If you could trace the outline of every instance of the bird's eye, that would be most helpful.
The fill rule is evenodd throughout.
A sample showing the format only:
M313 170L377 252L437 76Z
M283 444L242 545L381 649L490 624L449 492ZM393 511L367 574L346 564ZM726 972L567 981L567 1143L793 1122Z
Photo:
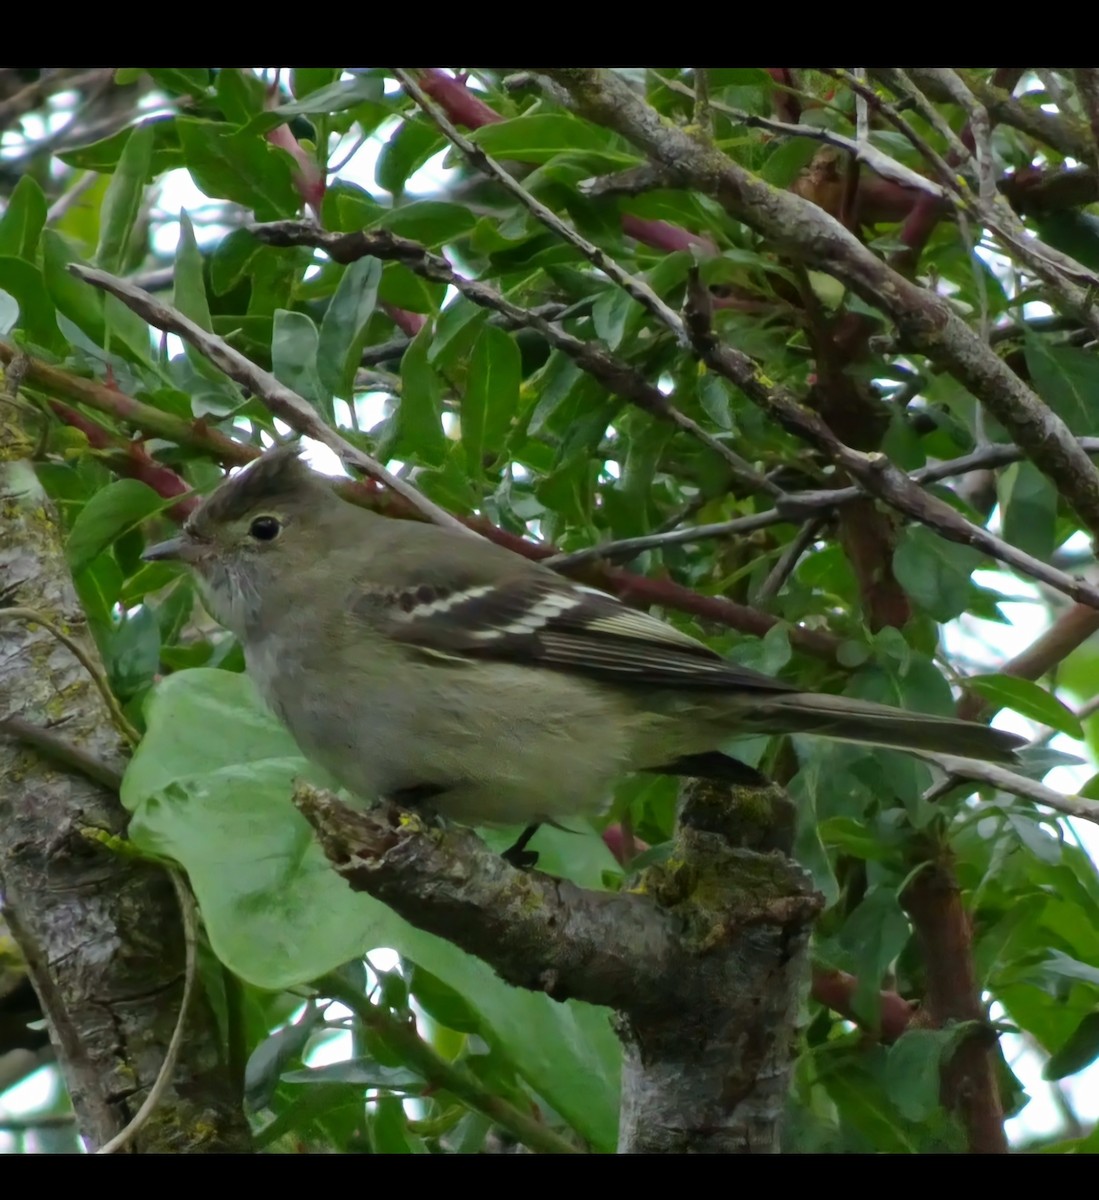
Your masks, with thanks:
M282 529L282 524L276 517L265 515L254 518L249 527L250 536L259 542L270 542L277 538Z

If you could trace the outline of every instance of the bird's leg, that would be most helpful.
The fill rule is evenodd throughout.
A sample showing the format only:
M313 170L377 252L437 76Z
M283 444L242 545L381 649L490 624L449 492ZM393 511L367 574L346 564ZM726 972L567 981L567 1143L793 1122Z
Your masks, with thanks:
M538 853L534 851L529 851L525 848L541 826L539 822L527 826L514 844L502 853L502 858L515 868L521 870L528 870L533 868L538 860Z

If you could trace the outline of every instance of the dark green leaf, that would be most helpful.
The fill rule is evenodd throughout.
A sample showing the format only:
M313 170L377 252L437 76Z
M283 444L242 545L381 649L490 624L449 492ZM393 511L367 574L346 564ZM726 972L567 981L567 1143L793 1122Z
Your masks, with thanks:
M1049 1059L1043 1067L1043 1078L1047 1080L1058 1080L1074 1074L1088 1066L1099 1057L1099 1011L1094 1011L1085 1015L1068 1039Z
M45 196L41 187L31 174L22 175L9 197L3 215L0 219L0 256L13 256L33 263L40 233L45 223L47 207Z
M57 307L57 311L69 319L98 346L104 346L106 339L103 293L89 284L75 277L67 268L70 263L81 261L67 241L56 230L46 229L42 236L43 256L43 273L50 295Z
M120 156L104 199L101 215L100 235L95 257L96 265L109 272L118 273L128 264L131 240L140 213L151 162L154 136L152 127L145 123L133 129Z
M210 261L210 284L214 296L225 296L246 277L253 259L260 253L262 246L248 230L236 229L218 241Z
M481 329L471 355L468 380L461 408L461 435L471 476L476 479L484 472L486 458L495 461L502 450L513 419L517 413L522 372L521 356L514 339L501 329L486 323Z
M897 580L914 602L940 622L951 620L965 610L968 601L970 577L983 561L983 555L973 548L945 540L924 527L917 525L906 527L893 557L893 569Z
M159 668L160 658L160 631L155 615L149 607L142 605L134 611L126 614L108 639L104 649L104 658L112 690L124 701L151 685Z
M402 389L395 416L395 437L390 453L395 457L409 456L431 465L441 465L446 455L448 441L441 425L441 391L438 377L428 362L427 355L431 340L431 324L427 323L403 355L401 366Z
M586 152L597 155L605 170L622 169L640 160L617 135L602 127L565 114L546 113L520 117L506 121L484 125L469 136L493 157L514 159L527 163L544 163L562 153Z
M375 177L379 186L397 196L403 192L407 179L435 153L445 145L444 137L431 125L418 121L406 122L390 138L379 154L375 170Z
M310 1000L298 1021L279 1029L259 1043L249 1057L244 1074L244 1098L247 1109L253 1112L268 1106L284 1071L289 1063L300 1058L307 1044L324 1019L322 1010Z
M73 150L59 152L58 159L73 167L108 174L114 171L131 137L132 131L128 126L104 139ZM150 183L156 175L183 165L183 158L175 117L152 117L143 124L153 130L153 147L151 159L147 165L146 183Z
M458 1032L477 1033L480 1027L480 1021L468 1003L458 992L418 965L413 964L409 986L409 990L426 1012L438 1023Z
M174 503L176 498L164 499L145 484L133 479L117 479L91 497L74 522L66 544L66 552L71 570L75 573L79 572L114 541L130 530L134 529L151 516Z
M926 1120L940 1105L941 1067L963 1037L972 1031L970 1026L962 1024L942 1029L909 1029L889 1048L886 1063L886 1084L890 1098L902 1115L909 1120L918 1122Z
M381 210L375 219L375 224L396 234L420 242L431 249L459 236L472 228L475 218L466 206L438 201L422 200L402 205L390 210Z
M324 227L337 232L349 232L371 227L388 211L360 186L340 180L332 183L326 190L322 205Z
M169 92L188 95L196 99L201 99L209 92L211 80L211 71L206 68L146 68L152 78Z
M237 131L231 124L178 117L177 126L185 163L200 190L212 198L231 200L253 210L258 221L274 220L295 215L300 203L293 181L291 161L287 155L246 130Z
M329 393L345 399L351 399L354 376L359 364L367 333L367 325L375 309L382 268L378 259L364 258L347 265L322 321L319 337L317 363L321 383Z
M0 287L19 304L19 324L30 342L55 353L63 353L66 344L57 323L54 306L40 270L22 258L0 255Z
M1002 536L1006 541L1042 561L1050 561L1055 547L1055 532L1058 498L1054 485L1031 463L1018 463L1009 467L998 477L999 495L1002 517Z
M998 707L1007 707L1041 724L1050 726L1077 739L1083 739L1083 730L1077 716L1059 700L1032 681L1009 675L976 675L966 679L966 685L988 699L994 701Z
M306 314L279 309L275 312L271 352L273 374L284 384L306 399L332 423L334 420L330 394L321 382L317 368L319 334L311 319Z
M1034 385L1043 399L1076 435L1088 435L1095 430L1099 414L1099 356L1074 346L1054 346L1036 335L1028 333L1024 341L1026 363Z
M227 120L238 126L244 125L254 116L264 110L266 95L266 86L253 72L238 68L222 68L217 72L216 89L219 107Z

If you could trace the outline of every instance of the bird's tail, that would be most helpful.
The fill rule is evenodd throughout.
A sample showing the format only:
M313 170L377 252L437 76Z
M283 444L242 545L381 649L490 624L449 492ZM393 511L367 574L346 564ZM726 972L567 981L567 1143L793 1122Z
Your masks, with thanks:
M1027 742L1023 737L974 722L910 712L847 697L822 694L794 692L755 698L751 708L737 713L738 730L773 733L801 733L904 750L933 752L1010 765L1019 764L1014 751Z

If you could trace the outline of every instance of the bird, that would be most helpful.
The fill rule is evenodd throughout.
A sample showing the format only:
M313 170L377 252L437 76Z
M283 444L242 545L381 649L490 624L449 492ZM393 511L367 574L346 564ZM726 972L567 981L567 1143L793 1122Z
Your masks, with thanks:
M362 802L390 801L423 807L460 824L536 827L539 822L599 813L620 777L639 771L747 782L761 778L730 753L730 741L748 735L806 734L915 752L930 752L1010 764L1024 739L978 723L909 711L843 696L811 692L727 660L702 642L647 613L471 533L417 521L391 519L341 500L328 478L309 469L294 444L276 446L219 485L187 519L180 535L144 551L146 561L180 561L192 570L206 608L241 641L248 675L304 753Z

